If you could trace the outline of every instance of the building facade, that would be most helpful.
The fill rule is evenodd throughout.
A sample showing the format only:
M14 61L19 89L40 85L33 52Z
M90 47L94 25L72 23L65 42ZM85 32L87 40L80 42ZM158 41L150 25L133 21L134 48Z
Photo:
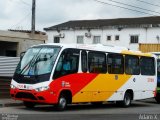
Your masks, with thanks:
M38 31L36 31L34 35L30 33L32 32L31 31L21 30L14 30L4 31L0 30L0 86L0 99L5 98L10 98L10 92L9 94L10 89L10 85L12 77L14 73L16 67L20 59L20 57L19 57L21 52L25 52L29 47L38 44L43 44L47 39L47 35L46 37L45 33Z
M37 32L33 35L32 36L31 31L20 30L16 30L2 31L1 29L0 34L0 56L16 57L20 55L20 53L26 51L29 47L34 45L46 43L45 42L47 39L47 35L46 37L45 33L41 32Z
M100 43L106 45L113 45L126 47L130 49L137 50L139 50L139 44L142 43L154 43L156 44L160 42L160 17L154 16L156 17L151 17L131 18L109 19L93 20L85 20L71 21L67 22L57 25L46 28L44 28L48 36L47 44L48 43L69 43L88 44L95 44Z

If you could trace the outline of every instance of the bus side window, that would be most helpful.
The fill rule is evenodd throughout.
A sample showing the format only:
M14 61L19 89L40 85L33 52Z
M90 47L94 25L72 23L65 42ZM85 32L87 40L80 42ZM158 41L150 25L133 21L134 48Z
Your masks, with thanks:
M106 73L107 71L106 56L106 54L102 52L89 52L88 57L88 62L89 72L92 73Z
M140 73L139 59L139 57L137 56L130 55L126 55L125 58L125 73L131 75L139 75Z
M59 59L56 67L55 70L53 77L54 79L70 74L77 73L78 71L79 55L80 50L74 49L65 49L62 53Z
M81 62L82 68L82 72L86 73L87 71L87 52L86 51L82 51L81 54Z
M140 62L141 70L141 74L144 75L155 75L155 59L150 57L141 57Z
M107 57L108 59L108 64L107 62L108 66L108 73L111 74L123 74L124 72L124 60L123 55L114 53L109 53Z

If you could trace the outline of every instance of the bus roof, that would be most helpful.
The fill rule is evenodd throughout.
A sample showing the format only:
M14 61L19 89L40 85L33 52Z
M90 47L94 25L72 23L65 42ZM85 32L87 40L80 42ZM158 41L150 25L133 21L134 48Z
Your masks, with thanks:
M141 51L137 51L129 50L128 48L119 46L106 45L100 44L69 44L53 43L48 43L46 44L42 44L31 46L33 47L38 46L42 46L46 45L49 46L47 45L52 46L59 46L65 48L63 49L68 48L75 48L87 50L91 50L100 51L114 53L120 53L132 55L145 56L149 56L147 57L152 56L153 56L152 53L142 53Z

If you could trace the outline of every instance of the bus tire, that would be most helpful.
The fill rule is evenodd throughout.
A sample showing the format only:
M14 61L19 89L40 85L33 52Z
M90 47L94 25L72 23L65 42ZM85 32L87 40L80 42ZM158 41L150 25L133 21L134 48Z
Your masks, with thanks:
M125 107L126 108L130 106L131 105L132 97L130 93L126 92L124 96L124 97L123 101L117 101L116 104L122 107Z
M24 101L23 103L26 108L30 108L30 109L35 107L36 104L32 102L30 102Z
M160 94L157 94L155 98L156 101L159 105L160 103Z
M62 111L66 109L67 105L67 100L65 96L66 95L61 94L58 101L58 105L57 103L55 106L58 111Z

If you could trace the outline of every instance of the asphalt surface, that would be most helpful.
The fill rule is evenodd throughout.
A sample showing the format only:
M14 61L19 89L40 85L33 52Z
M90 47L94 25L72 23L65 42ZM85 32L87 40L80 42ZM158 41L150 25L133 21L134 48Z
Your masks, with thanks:
M23 104L23 102L22 101L14 100L10 98L5 98L7 99L0 99L0 108L3 107L7 107L18 106L22 106Z
M157 104L154 99L147 99L149 100L138 101L134 101L130 107L128 108L122 108L117 106L113 103L108 103L104 104L101 106L94 106L90 104L83 104L75 105L71 105L64 111L60 112L55 110L53 106L49 105L43 105L45 106L39 105L32 109L28 109L23 106L7 107L0 108L0 119L5 120L8 118L16 120L36 120L34 119L41 120L89 120L160 120L160 104Z

